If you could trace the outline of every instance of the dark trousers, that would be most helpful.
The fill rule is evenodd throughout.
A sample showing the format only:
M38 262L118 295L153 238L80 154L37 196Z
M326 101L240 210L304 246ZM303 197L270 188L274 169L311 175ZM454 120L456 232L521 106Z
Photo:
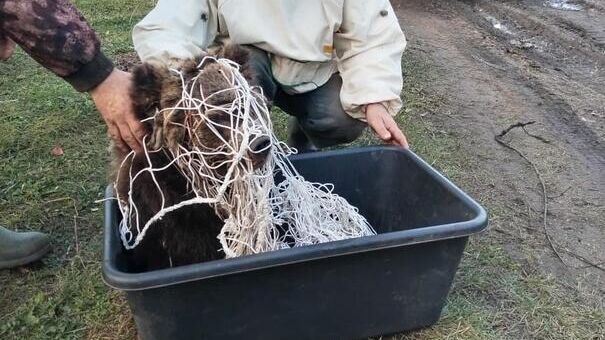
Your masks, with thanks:
M351 117L343 110L340 99L340 92L342 85L342 80L339 74L334 74L327 83L312 91L301 94L288 94L281 89L277 81L273 78L270 60L266 52L255 47L247 46L250 53L249 66L256 79L257 84L263 88L265 96L277 106L290 115L288 144L302 151L315 148L322 148L351 142L358 138L366 127L366 123Z

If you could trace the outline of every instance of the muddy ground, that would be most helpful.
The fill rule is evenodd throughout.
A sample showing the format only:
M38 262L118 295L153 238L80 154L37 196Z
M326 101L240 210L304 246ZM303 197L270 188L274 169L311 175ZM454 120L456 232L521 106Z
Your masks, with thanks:
M434 91L445 94L439 109L423 116L460 143L466 167L460 185L492 210L491 228L480 237L493 238L530 271L540 271L553 276L570 289L588 291L603 296L605 290L605 1L392 1L408 39L408 53L422 54L435 68L440 76L432 86ZM519 153L496 142L495 137L512 124L535 122L522 128L513 128L501 140L516 149ZM547 206L546 223L544 223L544 200ZM540 177L546 191L545 201Z

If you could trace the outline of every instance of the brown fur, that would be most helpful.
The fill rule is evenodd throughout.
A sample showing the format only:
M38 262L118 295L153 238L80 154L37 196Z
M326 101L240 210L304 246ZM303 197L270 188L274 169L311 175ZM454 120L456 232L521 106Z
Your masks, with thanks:
M224 223L209 205L194 205L179 209L166 215L149 229L142 242L135 249L126 252L130 259L131 271L145 271L223 258L217 236ZM131 93L135 112L143 119L154 115L157 109L172 107L181 98L181 78L164 66L146 63L134 69ZM145 127L150 137L146 144L149 149L171 150L178 144L186 144L184 130L179 126L172 123L183 122L188 112L176 110L161 117L156 117L154 123L146 123ZM186 81L200 73L200 83L206 95L227 87L220 64L208 62L198 71L200 59L176 61ZM142 226L160 209L161 201L160 197L150 175L146 173L135 182L133 188L133 199L139 209L140 225ZM155 174L165 197L166 207L193 197L192 193L188 192L185 179L181 175L176 167L171 167L165 171ZM131 165L135 174L148 164L143 154L138 154L120 170L119 167L126 154L114 147L112 151L113 176L118 182L117 192L122 199L128 197L129 181L128 170ZM247 65L247 52L236 46L227 46L217 52L217 56L228 58L240 64L244 76L251 80ZM207 127L202 123L197 133L203 140L203 144L213 147L222 142L213 134L206 131ZM166 152L150 153L151 162L155 167L160 167L170 162ZM213 97L212 104L219 105L233 101L233 94L228 91ZM212 119L221 120L220 112L206 112L205 115L219 115Z

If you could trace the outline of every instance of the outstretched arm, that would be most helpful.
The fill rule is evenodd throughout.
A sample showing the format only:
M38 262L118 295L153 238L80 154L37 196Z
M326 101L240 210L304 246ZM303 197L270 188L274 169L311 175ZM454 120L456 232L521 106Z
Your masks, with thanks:
M9 58L16 43L29 55L43 66L64 79L80 92L90 92L94 102L107 124L109 133L116 144L122 148L139 150L144 131L140 122L135 118L129 96L130 78L129 74L115 69L110 60L100 51L100 43L95 33L83 17L72 4L65 0L0 0L0 61Z
M113 69L112 63L100 52L100 43L96 35L79 12L75 8L72 4L64 0L33 0L29 1L15 0L0 0L0 34L10 39L19 45L23 50L40 64L66 80L78 90L83 92L89 90L97 85L109 75Z
M369 125L384 142L407 147L407 141L392 117L398 113L402 105L400 94L403 82L401 64L402 54L406 45L405 37L400 27L396 16L388 0L363 1L345 0L343 10L343 21L335 37L334 44L338 60L339 69L343 82L341 93L341 101L346 112L355 118L367 121Z

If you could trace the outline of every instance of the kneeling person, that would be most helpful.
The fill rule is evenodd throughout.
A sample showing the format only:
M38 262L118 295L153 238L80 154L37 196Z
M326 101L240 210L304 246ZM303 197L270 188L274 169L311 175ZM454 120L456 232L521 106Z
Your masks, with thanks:
M203 54L208 49L228 41L247 47L252 54L251 67L267 98L290 115L288 143L302 151L351 142L361 135L368 124L384 142L407 147L407 140L392 118L402 106L400 95L402 84L401 59L406 42L391 5L387 0L370 1L350 0L331 1L257 0L238 1L202 0L188 0L179 2L179 7L169 0L160 0L156 6L134 29L133 38L135 48L143 61L157 61L169 64L172 58L190 58Z

